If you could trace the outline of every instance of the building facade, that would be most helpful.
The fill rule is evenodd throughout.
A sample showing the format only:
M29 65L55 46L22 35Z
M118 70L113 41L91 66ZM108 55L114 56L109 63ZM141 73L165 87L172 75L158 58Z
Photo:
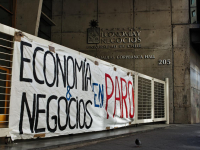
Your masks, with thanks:
M7 19L1 19L0 23L12 26L23 31L40 37L87 54L135 71L163 80L169 77L170 93L170 101L169 105L170 123L196 123L200 122L200 53L198 52L199 46L199 33L200 29L199 20L199 6L198 1L194 0L102 0L12 0L5 0L0 3L1 18Z

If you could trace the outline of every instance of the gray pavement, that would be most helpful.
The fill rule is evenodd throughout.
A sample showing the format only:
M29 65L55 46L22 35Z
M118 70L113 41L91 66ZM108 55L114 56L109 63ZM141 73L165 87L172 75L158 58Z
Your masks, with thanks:
M80 147L84 148L83 146L91 145L92 146L91 144L95 143L99 143L107 141L107 140L112 141L112 139L119 138L123 136L125 136L135 134L139 134L142 132L150 131L163 128L169 127L171 125L161 124L153 124L149 125L140 125L136 127L137 126L130 126L122 128L115 129L106 131L96 132L87 133L79 134L64 136L48 138L39 139L31 140L22 140L14 141L13 143L5 145L3 139L0 140L0 149L11 150L17 150L36 149L71 149Z
M181 124L179 125L173 125L169 127L156 130L152 130L144 132L135 133L127 135L124 135L120 137L113 138L88 142L78 143L73 145L69 145L51 148L48 149L51 150L66 150L70 149L81 150L105 150L109 149L120 150L134 150L132 149L141 150L200 150L200 124L187 125ZM143 145L139 146L139 147L135 145L135 141L136 137L140 139Z

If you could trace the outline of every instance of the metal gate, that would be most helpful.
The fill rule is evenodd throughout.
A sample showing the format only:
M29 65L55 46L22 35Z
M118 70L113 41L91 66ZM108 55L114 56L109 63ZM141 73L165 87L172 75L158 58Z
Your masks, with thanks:
M169 82L167 77L165 81L160 80L147 76L125 68L118 66L121 69L128 72L132 72L134 84L134 89L135 111L135 120L131 123L134 124L145 123L162 121L166 121L166 123L169 123ZM13 44L13 40L14 34L19 30L0 24L0 132L0 137L8 135L9 111L10 94L11 82L12 56ZM44 44L50 45L53 43L26 33L23 33L28 37L33 40ZM95 60L97 59L93 57L85 54L81 54L85 57ZM54 46L62 48L63 46L54 43L53 42ZM3 129L8 129L3 133ZM109 63L103 61L104 64Z
M11 71L12 61L13 43L13 36L7 35L9 34L0 33L0 127L3 128L8 128L9 110L10 95L11 81Z
M141 123L145 123L162 121L166 121L167 124L169 124L169 108L168 110L169 99L168 94L169 96L169 82L167 77L165 81L160 80L144 75L139 73L135 73L135 75L133 75L134 80L135 92L135 118L135 122L136 124Z

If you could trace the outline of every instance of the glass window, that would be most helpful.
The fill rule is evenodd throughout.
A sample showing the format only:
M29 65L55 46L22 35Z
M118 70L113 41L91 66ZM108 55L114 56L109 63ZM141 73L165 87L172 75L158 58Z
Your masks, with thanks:
M196 10L192 11L192 17L195 17L196 15L196 11L194 11Z
M43 0L42 12L46 14L51 20L52 18L52 0Z
M48 23L46 19L45 21L44 17L43 19L44 15L43 17L41 13L40 23L38 33L38 37L51 41L51 24ZM42 10L42 14L43 13L51 19L52 19L52 0L43 0Z
M42 17L40 20L40 24L38 33L38 37L45 39L50 41L51 39L51 25L49 25Z
M4 24L5 25L12 26L12 18L13 12L12 14L13 8L13 1L11 0L1 0L0 3L0 23Z
M191 0L191 5L195 3L195 0Z

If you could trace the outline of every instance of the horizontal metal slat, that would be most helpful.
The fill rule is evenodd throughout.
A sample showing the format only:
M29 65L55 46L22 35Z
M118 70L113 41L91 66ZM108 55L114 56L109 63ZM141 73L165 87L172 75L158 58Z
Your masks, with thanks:
M0 94L1 95L9 95L11 94L1 93Z
M2 52L0 52L0 54L10 55L14 55L12 54Z
M11 82L11 80L6 80L0 79L0 81L4 81Z
M0 40L6 41L12 43L14 43L14 41L12 41L2 38L0 38Z
M2 45L0 45L0 47L7 48L5 49L13 50L13 48Z
M0 59L0 61L5 61L12 62L12 61L4 59Z
M11 68L13 67L4 66L0 65L1 67L6 68Z
M13 74L4 73L0 72L0 74L4 74L12 76L11 75Z
M12 87L0 86L0 88L10 88Z

